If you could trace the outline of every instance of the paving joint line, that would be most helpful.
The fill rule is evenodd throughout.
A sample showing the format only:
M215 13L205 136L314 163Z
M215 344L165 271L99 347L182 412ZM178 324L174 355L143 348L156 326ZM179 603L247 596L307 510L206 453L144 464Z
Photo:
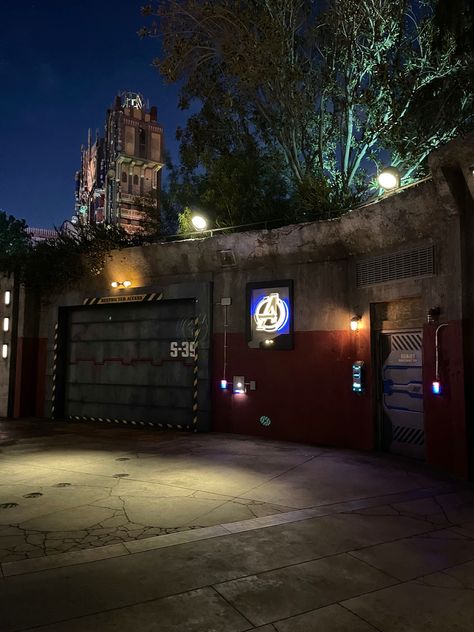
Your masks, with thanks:
M360 620L378 632L384 632L380 628L376 626L372 623L364 618L356 612L353 611L342 603L338 601L338 605L348 612L354 616L355 616Z
M214 585L209 585L210 589L219 597L230 607L247 621L251 627L250 630L254 629L256 627L250 619L234 605L223 595L220 593Z
M40 572L57 568L80 565L127 555L132 555L174 546L217 538L228 534L218 534L216 535L206 535L202 538L191 538L189 541L175 542L163 547L151 547L142 551L132 551L126 545L135 542L144 542L158 538L162 538L164 536L154 536L137 540L126 541L119 544L125 549L126 553L122 553L108 557L100 558L96 560L77 561L73 561L66 559L72 554L77 554L98 551L100 557L100 550L107 546L117 546L115 545L107 545L74 551L56 555L64 555L63 565L47 567L29 572ZM258 521L264 522L266 519L274 517L284 518L284 513L275 514L268 516L230 523L225 523L213 526L223 528L230 535L236 535L240 533L266 528L270 528L323 517L345 513L347 515L354 512L344 512L343 508L339 510L323 512L318 515L308 515L309 509L296 510L298 512L286 512L289 513L299 513L302 514L289 521L282 520L274 524L261 524L251 525L250 528L237 530L228 529L223 525L228 524L228 525ZM31 561L31 565L34 566L38 560L47 560L52 558L53 555L10 562L4 562L0 564L3 574L6 578L19 575L28 574L28 570L21 573L5 574L5 570L14 565L27 565ZM436 529L433 524L422 518L416 518L409 516L402 516L416 521L420 521L429 524L432 528L414 535L419 536L426 534L431 533L445 529L445 524ZM399 538L378 543L378 545L393 542L416 536L404 536ZM200 529L188 529L178 533L196 533ZM350 549L355 551L365 549L375 545L366 545L352 549ZM326 507L327 509L339 505L345 503L335 503ZM213 527L202 527L203 530L213 529ZM174 533L164 535L175 535ZM353 501L346 501L349 503Z

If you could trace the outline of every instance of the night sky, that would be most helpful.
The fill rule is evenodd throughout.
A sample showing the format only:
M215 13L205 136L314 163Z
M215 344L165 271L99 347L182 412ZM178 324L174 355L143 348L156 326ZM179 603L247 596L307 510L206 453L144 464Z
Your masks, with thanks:
M176 155L175 129L185 122L185 115L177 109L177 87L165 85L151 63L158 52L158 42L154 40L140 40L136 33L146 22L139 12L144 0L39 0L35 2L12 0L2 0L0 24L0 71L1 89L0 112L0 209L26 220L30 226L43 227L58 226L74 212L74 175L80 164L80 145L86 143L88 128L103 130L106 109L112 105L115 95L124 90L139 92L158 108L158 120L164 126L166 146L172 155Z

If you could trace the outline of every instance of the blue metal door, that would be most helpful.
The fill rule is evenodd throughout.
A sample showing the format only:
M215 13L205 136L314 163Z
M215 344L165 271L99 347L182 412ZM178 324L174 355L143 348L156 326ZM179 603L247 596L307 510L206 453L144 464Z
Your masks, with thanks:
M425 452L425 444L423 402L422 359L422 331L408 332L386 333L381 334L383 355L382 376L383 391L382 396L383 417L382 438L383 447L391 452L424 460Z

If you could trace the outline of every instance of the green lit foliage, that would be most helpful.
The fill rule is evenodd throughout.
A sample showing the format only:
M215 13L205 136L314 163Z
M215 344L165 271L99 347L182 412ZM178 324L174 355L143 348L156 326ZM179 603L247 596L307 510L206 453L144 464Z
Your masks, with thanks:
M178 213L178 223L179 233L185 233L183 234L189 233L197 231L196 230L192 223L193 210L189 207L185 207L182 211Z
M250 205L249 221L268 212L264 204L272 198L281 202L287 213L309 217L342 210L366 198L376 169L387 162L401 169L404 184L424 174L427 154L472 125L473 106L472 71L473 62L469 36L472 31L472 13L467 2L456 0L465 20L444 20L448 0L249 0L163 0L145 6L143 13L156 21L141 34L161 37L163 55L154 63L168 82L181 82L181 107L196 103L201 108L180 132L182 165L179 175L181 184L206 197L218 218L225 217L226 205L241 184L245 190L245 163L232 175L232 157L242 163L249 146L253 146L252 162L270 173L261 180L258 168L252 167L250 188L255 195L255 209ZM229 195L217 195L222 181ZM284 190L271 190L277 180ZM226 177L234 183L234 187L225 184ZM237 211L232 205L232 222Z
M31 241L27 231L26 221L17 219L14 216L6 214L4 211L0 211L0 272L12 273L17 272L21 267L31 248Z

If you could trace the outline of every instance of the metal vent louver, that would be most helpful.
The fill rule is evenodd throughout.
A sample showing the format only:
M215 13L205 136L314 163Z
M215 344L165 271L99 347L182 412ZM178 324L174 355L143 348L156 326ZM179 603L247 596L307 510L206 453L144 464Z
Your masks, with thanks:
M393 281L403 279L433 275L435 271L434 252L434 246L427 247L384 255L357 262L356 267L356 286L360 287Z
M236 260L235 255L232 249L228 249L230 250L224 250L218 251L221 266L224 267L228 267L235 266L236 264Z

